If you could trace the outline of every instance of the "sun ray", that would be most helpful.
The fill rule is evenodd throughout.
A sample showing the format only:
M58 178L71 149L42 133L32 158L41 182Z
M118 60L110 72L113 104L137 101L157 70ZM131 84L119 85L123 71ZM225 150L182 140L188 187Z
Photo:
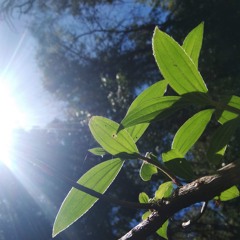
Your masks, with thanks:
M13 63L16 57L16 56L21 48L25 39L27 32L27 30L25 30L21 36L21 38L20 38L16 47L12 55L11 56L10 60L8 61L7 65L1 75L4 77L6 75L9 70L9 69Z
M14 129L22 126L24 122L24 115L19 109L13 98L8 90L8 89L1 81L0 86L0 139L0 161L1 161L10 167L10 152L13 139L13 131Z

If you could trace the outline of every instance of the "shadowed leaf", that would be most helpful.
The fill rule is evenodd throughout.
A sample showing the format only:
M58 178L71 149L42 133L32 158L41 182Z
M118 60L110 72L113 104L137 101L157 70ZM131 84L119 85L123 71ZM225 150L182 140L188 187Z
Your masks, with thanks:
M236 119L230 120L218 127L211 140L208 151L207 152L207 156L209 160L210 161L215 164L219 164L225 152L226 147L237 128L238 127L240 126L240 119L238 118Z
M178 151L177 149L173 149L163 154L162 155L162 159L164 163L165 166L170 170L177 176L186 180L190 180L193 179L194 175L191 165L184 157L184 155L179 152Z
M190 163L184 158L174 158L176 159L172 159L172 160L165 163L165 166L170 170L177 176L186 180L192 180L194 178L194 174Z
M240 115L236 113L229 111L225 110L223 111L218 111L217 114L219 116L217 116L219 123L223 124L230 120L231 120L238 117ZM229 97L228 99L224 101L226 105L240 110L240 97L236 96L232 95L234 96Z

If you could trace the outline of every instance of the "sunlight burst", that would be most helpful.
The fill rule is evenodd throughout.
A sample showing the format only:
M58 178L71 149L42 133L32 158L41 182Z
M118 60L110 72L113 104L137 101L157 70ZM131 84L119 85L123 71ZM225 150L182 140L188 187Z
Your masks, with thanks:
M4 163L9 167L11 167L11 158L10 154L13 141L13 130L22 126L24 122L24 116L21 112L19 108L8 90L6 86L1 83L0 86L0 160Z

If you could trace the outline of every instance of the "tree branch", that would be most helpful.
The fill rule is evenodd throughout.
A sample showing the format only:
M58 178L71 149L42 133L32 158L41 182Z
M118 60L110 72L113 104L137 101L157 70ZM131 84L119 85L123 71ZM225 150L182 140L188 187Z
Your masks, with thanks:
M234 162L229 164L223 168L218 170L216 174L202 177L186 185L181 187L175 191L173 195L168 199L164 199L159 202L159 209L153 212L150 216L128 232L127 234L120 238L120 240L144 240L148 236L152 234L158 230L166 220L176 213L182 209L187 207L195 203L200 202L208 201L212 199L216 196L220 195L220 193L235 185L240 183L240 162Z

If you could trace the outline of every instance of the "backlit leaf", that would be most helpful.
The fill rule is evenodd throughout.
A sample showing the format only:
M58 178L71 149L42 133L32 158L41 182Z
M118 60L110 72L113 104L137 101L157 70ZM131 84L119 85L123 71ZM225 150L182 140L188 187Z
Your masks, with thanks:
M139 140L139 139L144 133L148 127L149 125L149 123L140 123L142 124L138 124L127 128L126 129L129 133L133 139L135 143L136 142Z
M152 85L146 89L140 94L139 94L129 107L128 112L130 112L136 108L142 103L148 100L151 100L152 98L159 97L163 96L166 91L166 90L168 83L166 80L161 80Z
M151 180L152 175L157 173L158 171L156 167L156 166L153 165L145 162L143 162L141 167L140 170L140 177L141 177L143 181L147 181Z
M188 34L183 43L183 48L192 60L198 69L198 61L202 45L203 36L204 24L205 23L201 23Z
M221 116L218 117L218 121L222 124L226 123L228 121L238 117L240 115L236 113L230 111L224 110L223 112L221 111L219 115ZM240 97L236 96L232 95L234 96L231 96L231 97L227 99L225 104L231 107L233 107L240 110Z
M156 233L161 237L165 239L168 239L167 234L167 230L169 222L168 219L162 226L162 227L158 229Z
M165 163L174 159L181 158L182 158L185 156L176 149L171 149L170 151L163 153L162 154L162 159L164 163Z
M74 188L72 188L64 200L56 217L53 228L53 237L55 236L68 227L77 220L91 208L98 199L84 192L78 190ZM94 190L100 193L104 193L118 174L123 164L122 160L118 158L106 161L97 165L91 169L81 177L78 181L78 183L84 186Z
M123 129L123 130L117 133L117 132L119 128L119 124L109 119L103 117L97 116L90 118L89 127L91 132L97 142L109 153L113 155L123 154L127 154L132 155L139 153L137 147L132 138L127 131L128 130Z
M186 121L179 129L176 134L173 141L172 148L173 149L175 149L184 156L196 142L202 134L211 118L212 114L213 114L214 110L210 109L208 109L199 112Z
M183 103L180 101L182 97L174 96L164 96L162 97L154 98L145 102L141 102L143 103L137 108L133 109L133 110L128 112L128 113L122 121L121 123L121 127L126 128L142 123L150 123L151 121L160 119L164 118L168 116L175 111L182 107L182 106L187 103ZM178 103L179 100L179 105Z
M161 80L163 81L158 81L158 82L149 87L140 94L133 102L129 108L128 111L129 112L136 108L143 102L153 98L163 96L166 90L167 86L167 81L165 80ZM141 124L135 125L131 127L127 128L127 130L130 134L134 140L136 142L143 134L149 125L149 123L143 123Z
M102 156L108 153L104 150L104 149L100 147L96 147L96 148L89 149L88 151L95 155L100 156Z
M139 195L139 202L142 203L148 203L149 198L147 194L145 192L141 192Z
M169 197L172 193L173 189L173 183L171 181L167 181L169 182L162 183L159 187L157 191L155 193L155 199L160 199Z
M208 91L204 81L203 80L195 65L183 48L172 38L168 35L157 28L155 28L153 39L153 52L158 66L164 78L168 81L170 86L179 94L184 94L192 92L202 92L206 93Z
M209 160L210 161L215 164L218 164L221 160L225 152L226 147L237 128L238 127L240 126L240 119L236 118L238 119L235 119L228 121L222 125L218 127L211 140L208 151L207 152L207 156Z
M142 220L146 220L150 215L151 213L152 212L149 211L145 212L142 216Z
M226 201L236 198L240 196L238 188L235 186L234 186L230 188L220 194L219 199L222 201Z

